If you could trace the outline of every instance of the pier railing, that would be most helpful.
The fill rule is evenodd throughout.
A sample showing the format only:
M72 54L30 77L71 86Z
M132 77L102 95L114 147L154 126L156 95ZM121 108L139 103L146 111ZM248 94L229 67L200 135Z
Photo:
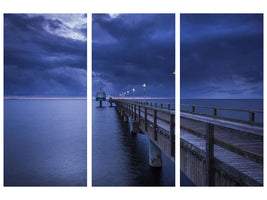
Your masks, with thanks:
M263 115L263 111L250 110L236 109L224 108L205 106L191 105L181 104L181 108L180 111L183 112L200 115L214 118L232 121L237 122L250 124L252 125L263 126L263 123L259 121L256 121L255 115L258 114ZM234 112L236 114L241 112L245 114L245 117L249 120L240 119L231 117L230 118L228 113L227 117L219 114L220 111L227 111ZM182 109L182 107L187 107L190 109L188 110ZM213 112L212 113L212 114L207 113L209 111ZM206 113L204 112L203 112L205 109ZM200 110L201 108L202 112ZM197 110L198 108L198 112Z
M206 151L204 152L196 148L195 151L199 151L199 153L203 158L206 162L206 185L211 185L209 186L215 185L215 169L224 169L229 174L234 177L238 177L238 179L242 180L244 184L249 185L262 185L254 179L245 175L237 170L231 167L222 161L214 157L215 145L216 145L226 150L250 160L263 166L263 155L258 153L252 152L236 144L229 143L229 141L222 140L215 137L214 134L215 129L219 129L224 130L233 134L237 132L240 134L249 135L248 140L250 140L252 136L263 141L263 135L259 134L255 134L248 130L242 130L237 127L229 126L222 124L216 122L215 120L211 121L203 119L199 119L197 120L185 115L181 115L181 119L183 118L201 124L205 131L201 132L192 128L192 127L185 126L181 124L180 128L188 133L198 137L205 140L206 146ZM181 145L188 147L190 149L194 148L194 146L181 138ZM195 113L193 109L191 113ZM248 166L243 166L244 169ZM228 110L234 110L233 108ZM237 159L235 162L239 162ZM212 108L213 109L219 109L217 108ZM210 108L212 107L208 107L206 108Z
M172 110L175 110L175 104L170 103L154 102L136 102L141 104L144 105L149 106L157 108Z
M153 137L154 141L158 141L158 134L161 134L169 138L170 144L170 153L174 160L175 152L175 111L171 108L170 104L162 103L156 103L152 104L147 102L138 102L116 99L111 100L111 102L116 104L117 107L121 107L126 114L131 117L132 120L137 121L139 125L144 124L143 128L146 133L149 128L153 128ZM162 106L167 104L167 107Z

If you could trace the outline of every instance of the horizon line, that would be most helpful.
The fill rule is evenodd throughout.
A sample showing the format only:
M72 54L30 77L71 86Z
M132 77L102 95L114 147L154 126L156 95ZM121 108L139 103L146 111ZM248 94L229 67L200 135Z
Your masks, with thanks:
M87 99L87 97L36 97L28 96L30 97L24 96L4 96L4 99L30 99L28 100L32 99L30 100L35 99L37 100L42 99L48 99L46 100L52 99L50 100L57 99Z

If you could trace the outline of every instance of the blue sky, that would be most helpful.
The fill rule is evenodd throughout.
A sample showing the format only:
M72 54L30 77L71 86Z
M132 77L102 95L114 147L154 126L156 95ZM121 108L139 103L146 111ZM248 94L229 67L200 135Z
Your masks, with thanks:
M92 84L93 96L102 86L104 91L108 94L116 96L124 92L129 91L132 96L132 89L135 88L135 96L143 96L144 92L142 85L146 82L146 96L155 97L175 97L175 77L173 73L175 70L175 14L118 14L114 15L106 14L92 14L92 71Z
M51 97L86 97L87 63L87 19L86 14L4 14L4 95L9 96Z
M180 59L180 80L181 88L180 92L181 98L224 98L228 99L245 98L263 98L263 15L259 14L181 14L180 21L180 37L181 44L180 51L181 55Z

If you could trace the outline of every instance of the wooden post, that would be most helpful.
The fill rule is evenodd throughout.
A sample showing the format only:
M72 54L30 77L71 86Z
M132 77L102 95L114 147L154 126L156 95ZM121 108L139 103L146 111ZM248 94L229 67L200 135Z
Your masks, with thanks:
M195 110L195 106L192 106L192 111L194 114Z
M171 156L175 157L175 115L171 113L170 116L170 138L171 152Z
M131 116L133 119L133 115L134 109L133 108L133 104L131 104Z
M140 127L141 112L140 108L141 110L141 106L139 105L138 114L139 115L138 118L139 116L138 122Z
M157 141L157 110L154 110L154 140Z
M217 114L217 109L215 107L213 110L213 114L216 118Z
M209 123L206 123L206 185L209 186L213 186L215 185L214 180L215 176L214 169L214 125Z
M145 107L145 131L147 131L147 107Z
M163 108L163 104L161 104L161 108Z
M152 106L152 102L151 101L150 106Z
M254 124L255 120L255 113L253 112L249 112L249 120L250 124Z
M136 112L136 105L134 105L134 118L136 122L136 117L137 113Z
M155 103L155 107L157 107L157 103Z
M170 110L170 104L168 104L168 110Z

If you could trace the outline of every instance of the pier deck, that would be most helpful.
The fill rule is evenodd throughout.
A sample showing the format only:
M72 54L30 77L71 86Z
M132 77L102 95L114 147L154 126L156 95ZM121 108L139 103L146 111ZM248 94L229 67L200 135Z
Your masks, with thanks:
M130 118L132 128L133 132L146 134L150 140L154 144L171 160L175 163L175 112L171 105L167 103L168 107L164 107L163 103L157 105L157 104L152 105L152 103L148 104L149 103L132 102L134 101L113 99L109 101L111 104L114 103L116 104L116 108L122 117Z
M242 123L209 116L203 116L192 113L185 112L181 112L180 117L180 122L181 166L181 170L197 185L219 185L223 186L228 185L238 185L261 186L263 185L263 127L254 125L257 123ZM213 137L210 139L210 134Z

